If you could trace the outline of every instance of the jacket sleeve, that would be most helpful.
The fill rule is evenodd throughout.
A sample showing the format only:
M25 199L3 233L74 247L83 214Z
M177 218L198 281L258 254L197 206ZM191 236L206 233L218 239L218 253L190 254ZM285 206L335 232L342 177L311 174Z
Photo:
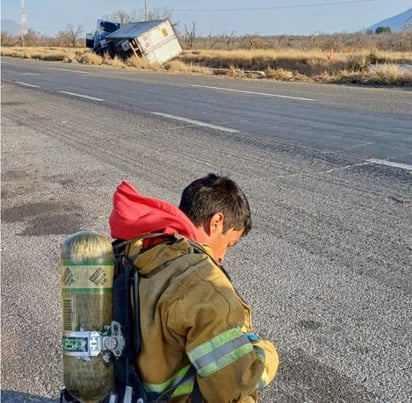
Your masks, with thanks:
M274 346L271 342L262 340L243 331L245 319L243 307L238 297L230 283L223 275L214 279L199 279L186 289L179 300L175 302L169 317L169 324L180 336L184 336L186 341L186 352L191 362L196 369L199 386L204 399L208 402L230 402L239 400L243 397L255 395L256 391L267 385L274 378L278 364L278 357Z

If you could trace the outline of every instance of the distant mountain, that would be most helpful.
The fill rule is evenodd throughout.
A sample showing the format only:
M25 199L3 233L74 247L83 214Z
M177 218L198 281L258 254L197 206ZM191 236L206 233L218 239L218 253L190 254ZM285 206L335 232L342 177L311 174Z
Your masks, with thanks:
M387 19L381 21L369 27L364 31L371 31L375 32L376 28L381 27L390 27L392 32L400 32L405 31L412 32L412 7L410 9L402 13Z
M1 31L7 32L8 34L12 36L16 36L20 34L20 25L14 21L10 20L3 20L2 18L1 23Z

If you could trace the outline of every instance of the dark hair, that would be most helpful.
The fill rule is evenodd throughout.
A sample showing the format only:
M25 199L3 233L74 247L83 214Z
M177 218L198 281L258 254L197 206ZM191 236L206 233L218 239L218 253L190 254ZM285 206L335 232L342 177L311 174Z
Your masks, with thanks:
M183 190L179 207L191 220L197 226L201 225L205 222L214 214L220 212L224 214L224 222L223 231L224 233L233 228L235 230L244 230L243 235L245 235L251 230L251 214L248 200L244 193L234 181L225 176L220 176L210 173L205 177L195 180Z

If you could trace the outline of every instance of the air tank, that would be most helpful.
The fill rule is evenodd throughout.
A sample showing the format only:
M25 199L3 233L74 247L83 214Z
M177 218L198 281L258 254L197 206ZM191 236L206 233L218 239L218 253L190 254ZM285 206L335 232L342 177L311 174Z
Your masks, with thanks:
M89 231L81 231L72 235L65 240L61 249L60 261L62 296L63 342L63 369L64 383L68 392L82 403L96 403L104 399L112 390L114 382L114 371L112 361L108 355L104 353L104 336L108 334L108 328L113 320L112 295L114 268L114 261L112 245L109 239Z

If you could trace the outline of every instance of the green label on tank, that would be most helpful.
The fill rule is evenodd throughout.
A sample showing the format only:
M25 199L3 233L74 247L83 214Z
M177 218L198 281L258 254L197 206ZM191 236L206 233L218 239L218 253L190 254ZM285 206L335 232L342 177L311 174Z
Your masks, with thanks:
M67 292L71 292L100 291L106 289L110 290L113 285L114 267L112 263L111 265L65 265L61 266L61 281L63 290Z
M64 351L73 352L87 352L88 350L88 341L87 337L63 337L62 343L63 349Z

